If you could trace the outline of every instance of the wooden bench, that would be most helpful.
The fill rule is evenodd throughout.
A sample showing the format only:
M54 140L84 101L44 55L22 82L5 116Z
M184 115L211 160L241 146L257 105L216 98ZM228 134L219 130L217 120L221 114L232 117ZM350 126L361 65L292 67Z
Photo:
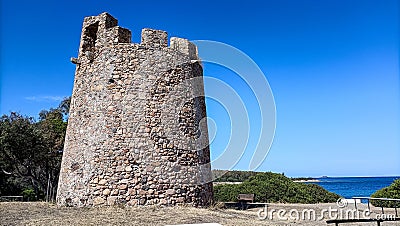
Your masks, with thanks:
M345 219L327 220L326 223L329 224L335 224L335 226L339 226L339 224L346 223L360 223L373 222L377 222L377 225L380 226L381 224L381 222L388 221L392 222L393 221L400 221L400 218L396 218L392 219Z
M237 198L239 202L253 202L254 200L254 194L239 194Z
M239 194L237 198L239 203L240 209L244 210L247 209L248 209L248 203L252 203L254 200L254 194Z

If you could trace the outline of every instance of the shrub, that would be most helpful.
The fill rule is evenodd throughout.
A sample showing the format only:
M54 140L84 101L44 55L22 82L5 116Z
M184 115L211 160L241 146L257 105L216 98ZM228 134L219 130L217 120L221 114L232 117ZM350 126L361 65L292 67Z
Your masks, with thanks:
M33 189L26 189L22 191L21 195L23 196L24 200L31 201L35 201L36 199L36 195Z
M293 203L318 203L335 202L341 196L327 191L320 186L315 184L311 184L297 183L281 174L267 172L265 173L258 173L254 176L252 176L241 184L230 184L218 185L214 187L214 192L215 200L224 202L233 201L237 201L238 194L248 193L249 194L255 194L255 202L270 202Z
M376 198L385 198L400 199L400 179L397 179L389 186L379 190L372 194L371 197ZM371 204L375 206L384 207L394 208L395 207L400 207L400 202L398 201L391 201L375 200L371 200Z

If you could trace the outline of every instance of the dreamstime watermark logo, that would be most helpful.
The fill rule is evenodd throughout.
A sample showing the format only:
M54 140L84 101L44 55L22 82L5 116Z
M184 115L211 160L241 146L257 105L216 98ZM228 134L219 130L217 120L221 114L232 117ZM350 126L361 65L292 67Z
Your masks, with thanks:
M327 208L316 209L310 208L305 208L300 210L294 208L290 209L278 208L280 209L270 208L267 204L263 209L258 210L257 215L259 220L297 221L320 221L325 220L348 219L371 219L372 212L368 208L363 210L359 209L345 208L348 207L348 200L343 198L339 198L336 203L338 208L330 206ZM375 214L375 219L392 220L396 219L394 214Z
M343 208L347 207L348 203L347 199L343 198L339 198L336 203L339 208Z

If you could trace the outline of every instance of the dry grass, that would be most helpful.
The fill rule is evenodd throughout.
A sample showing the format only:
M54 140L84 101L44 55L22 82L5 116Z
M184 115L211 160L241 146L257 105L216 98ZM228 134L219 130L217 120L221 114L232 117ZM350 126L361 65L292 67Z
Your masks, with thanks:
M189 207L168 207L164 208L152 207L127 207L123 208L119 207L77 208L59 207L53 204L34 202L10 202L8 203L0 203L0 224L3 225L93 225L157 225L195 223L208 223L217 222L224 225L235 225L248 222L252 218L257 221L255 216L252 217L234 210L214 210Z
M219 223L223 225L277 225L281 226L286 225L326 225L325 220L321 221L301 221L297 222L293 221L271 220L258 220L257 216L257 212L260 208L244 211L214 208L204 209L189 207L124 207L73 208L61 207L47 203L33 202L4 202L0 204L0 224L3 225L103 225L155 225L178 224L201 223ZM283 208L288 210L294 208L301 210L305 208L311 208L320 209L335 205L333 204L320 204L312 205L290 204L274 204L269 208ZM386 222L381 225L396 225L396 222ZM370 223L365 224L359 224L363 226L377 225Z

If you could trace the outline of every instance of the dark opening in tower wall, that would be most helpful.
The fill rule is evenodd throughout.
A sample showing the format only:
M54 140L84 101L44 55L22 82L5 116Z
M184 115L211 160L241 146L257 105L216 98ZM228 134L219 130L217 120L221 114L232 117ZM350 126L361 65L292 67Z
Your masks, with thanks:
M84 32L82 48L84 52L87 51L93 51L94 49L97 38L97 33L99 25L99 23L97 22L88 26L87 26Z

